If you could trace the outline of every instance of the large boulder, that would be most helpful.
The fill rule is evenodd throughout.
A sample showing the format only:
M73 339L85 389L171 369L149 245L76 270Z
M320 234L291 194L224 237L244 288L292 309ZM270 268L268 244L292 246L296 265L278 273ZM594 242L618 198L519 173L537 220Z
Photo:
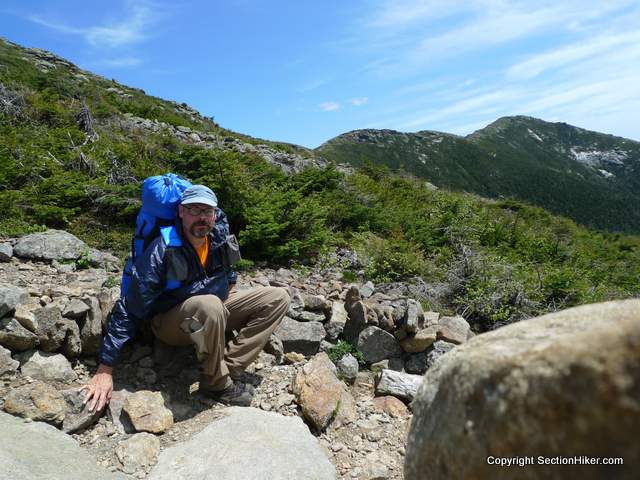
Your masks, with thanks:
M20 238L14 247L14 255L21 258L52 261L53 260L61 261L70 260L76 260L89 250L88 246L82 241L70 233L63 231L50 229L44 232L27 235Z
M319 431L323 430L332 422L346 423L355 420L356 415L355 402L344 383L338 379L336 368L324 351L318 354L297 373L292 384L292 390L302 410L304 417Z
M170 447L161 452L158 462L148 478L152 480L173 480L177 478L185 480L213 480L217 479L234 480L328 480L337 478L335 469L326 456L316 438L312 435L298 416L284 416L248 407L231 407L223 410L221 418L212 422L204 429L189 440Z
M393 335L375 326L370 326L361 331L358 337L357 346L358 350L362 352L363 358L367 363L374 363L382 360L401 356L403 352L399 342Z
M280 324L273 333L281 340L283 347L285 353L290 352L297 352L309 356L313 355L318 352L321 341L325 338L326 332L322 324L318 322L299 322L288 317L284 317Z
M534 464L516 470L519 479L562 479L572 475L587 479L613 478L624 479L637 478L640 462L638 435L640 431L640 300L627 300L578 307L510 325L475 337L447 353L429 369L412 405L414 414L409 434L405 466L405 479L484 478L514 478L513 468L502 468L492 463L499 459L532 457ZM586 458L623 457L625 466L584 465L572 467L538 463L539 456L554 460L557 456Z
M122 479L123 476L105 471L98 466L94 457L77 443L72 437L47 424L36 422L27 423L23 420L4 413L0 411L0 478L15 480L85 480L89 478L93 480Z

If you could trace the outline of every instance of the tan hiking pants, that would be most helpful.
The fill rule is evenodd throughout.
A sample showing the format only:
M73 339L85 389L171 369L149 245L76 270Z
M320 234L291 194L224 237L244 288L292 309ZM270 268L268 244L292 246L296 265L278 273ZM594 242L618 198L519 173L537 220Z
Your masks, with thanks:
M185 346L194 344L198 358L202 363L202 371L209 388L222 389L230 383L229 376L241 373L258 355L288 310L290 299L286 289L275 287L261 287L248 290L236 290L223 303L216 295L202 295L191 297L168 311L155 316L152 321L152 329L155 336L165 343L175 346ZM227 343L225 339L225 332L235 331L239 334Z

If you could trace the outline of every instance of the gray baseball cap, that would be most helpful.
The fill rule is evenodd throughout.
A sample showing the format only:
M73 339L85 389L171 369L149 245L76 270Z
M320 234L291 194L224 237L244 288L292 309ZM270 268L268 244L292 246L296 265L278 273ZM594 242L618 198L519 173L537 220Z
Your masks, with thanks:
M217 197L211 189L203 185L193 185L185 190L183 193L181 203L183 205L199 203L215 207L218 205Z

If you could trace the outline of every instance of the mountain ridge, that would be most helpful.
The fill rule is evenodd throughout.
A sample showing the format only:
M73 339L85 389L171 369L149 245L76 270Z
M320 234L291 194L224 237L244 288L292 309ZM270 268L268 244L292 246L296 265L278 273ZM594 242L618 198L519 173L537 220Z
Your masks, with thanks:
M485 127L465 136L427 130L413 133L371 129L352 130L326 142L315 150L320 155L330 160L349 163L354 166L375 163L385 165L392 171L403 171L425 179L439 187L470 192L496 199L513 198L546 208L557 214L565 215L589 227L614 231L640 232L640 224L640 142L630 139L588 130L561 122L553 123L527 116L509 116L500 118Z

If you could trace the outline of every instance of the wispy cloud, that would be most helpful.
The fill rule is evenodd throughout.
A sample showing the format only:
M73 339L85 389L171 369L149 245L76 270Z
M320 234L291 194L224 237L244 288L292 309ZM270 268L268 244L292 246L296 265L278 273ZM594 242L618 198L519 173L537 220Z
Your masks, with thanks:
M138 66L142 63L142 59L135 57L123 57L121 58L113 58L100 60L92 63L98 66L120 68L126 68Z
M567 45L545 53L534 55L522 62L512 66L508 70L508 75L514 79L526 80L542 74L550 70L566 66L596 56L614 52L621 47L640 44L640 31L633 31L624 33L603 35L587 40Z
M326 112L331 111L335 111L339 109L340 109L340 103L332 101L327 101L329 102L324 102L319 105L319 107L321 110Z
M307 82L296 90L300 93L305 93L319 88L328 83L330 80L326 78L317 78Z
M469 0L465 1L421 0L381 1L373 1L374 12L358 24L358 29L364 29L359 36L360 41L356 47L375 54L375 62L369 62L366 68L383 76L406 75L419 72L424 66L450 60L468 53L518 41L553 31L586 28L590 23L607 15L615 14L636 3L634 0L614 0L605 3L594 0L566 0L562 2L547 0L528 2L509 0Z
M137 43L149 38L150 27L156 23L161 16L158 6L149 2L139 2L135 4L129 3L125 18L120 21L85 27L78 27L69 25L63 22L36 15L28 17L30 21L62 33L81 36L92 46L101 46L113 48Z
M358 97L350 100L351 105L356 106L360 106L364 105L369 102L367 101L369 100L368 97Z

